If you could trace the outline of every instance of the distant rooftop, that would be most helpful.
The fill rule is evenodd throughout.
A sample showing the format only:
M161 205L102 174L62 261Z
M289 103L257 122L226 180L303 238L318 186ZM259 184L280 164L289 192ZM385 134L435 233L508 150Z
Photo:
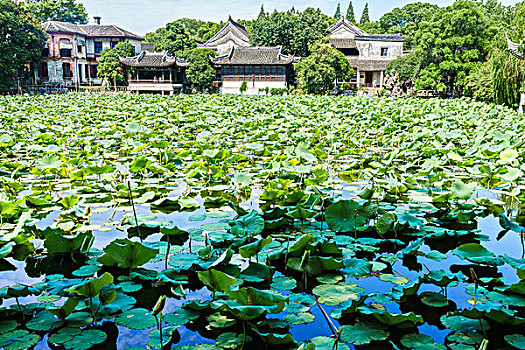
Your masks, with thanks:
M159 52L142 51L141 53L135 56L131 57L119 57L120 62L128 66L138 68L164 68L176 65L178 67L184 67L188 64L183 60L182 60L170 55L167 51Z
M52 33L69 33L83 35L89 37L122 37L139 40L144 40L144 38L138 35L114 25L95 24L79 25L65 22L55 21L47 21L42 24L43 29L47 32Z
M295 56L287 55L282 54L282 49L279 45L274 47L232 47L228 54L211 59L213 63L219 65L287 65L295 62Z

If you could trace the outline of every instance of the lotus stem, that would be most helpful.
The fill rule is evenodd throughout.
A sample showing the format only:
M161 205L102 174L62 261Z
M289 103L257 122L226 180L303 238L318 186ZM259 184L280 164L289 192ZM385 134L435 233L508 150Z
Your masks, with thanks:
M331 330L333 333L333 335L337 337L338 331L337 332L337 327L334 325L329 316L326 312L322 307L318 300L318 298L319 297L315 296L316 303L317 305L320 309Z
M338 332L333 345L332 348L332 350L337 350L338 348L338 344L342 331L342 330L342 329L338 331L340 332Z
M165 269L168 269L168 259L170 250L170 246L169 237L167 239L167 247L165 259Z
M21 315L23 321L25 322L25 316L21 308L21 305L20 305L18 297L15 297L16 302Z
M133 199L132 191L131 190L130 181L128 181L127 186L128 184L129 199L132 206L134 215L137 232L141 241L142 241L142 237L140 233L140 230L137 217L136 211Z
M489 341L486 339L484 339L481 344L479 350L486 350L488 349L488 345Z

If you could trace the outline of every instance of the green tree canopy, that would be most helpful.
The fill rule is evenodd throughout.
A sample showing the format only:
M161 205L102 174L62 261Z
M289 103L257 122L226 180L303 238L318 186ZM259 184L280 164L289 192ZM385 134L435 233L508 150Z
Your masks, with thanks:
M221 26L217 23L209 21L204 21L195 19L187 18L181 18L174 21L180 24L184 27L185 31L189 36L192 39L200 42L204 42L208 40L216 34L220 30Z
M328 93L331 89L332 85L336 79L348 80L354 72L345 56L341 52L334 48L327 42L320 41L313 44L311 48L312 54L296 65L296 73L300 89L307 93L317 94Z
M10 86L16 84L17 78L27 71L27 64L35 65L40 61L41 55L47 35L33 18L26 13L22 6L10 0L0 0L0 90L5 90Z
M250 38L253 45L266 46L273 46L282 45L284 53L302 56L308 56L309 52L309 45L328 34L328 29L333 20L329 17L323 14L319 9L308 8L302 12L293 11L281 12L275 11L270 15L264 18L258 19L249 27L250 33Z
M360 20L360 24L362 24L369 23L370 21L369 12L368 3L366 3Z
M129 57L134 56L136 55L135 48L132 43L126 42L120 42L113 48L119 57Z
M180 52L186 50L191 49L196 47L196 43L190 37L181 23L176 21L167 24L166 27L159 28L155 32L146 34L145 38L147 42L154 43L154 50L159 51L166 51L175 56Z
M74 0L29 0L24 2L25 7L27 12L31 14L36 19L41 22L50 21L59 21L77 24L85 24L88 22L86 9L82 3L77 2Z
M97 69L97 76L104 78L113 83L116 88L118 81L125 81L125 71L121 65L119 58L119 54L115 48L111 49L108 48L102 51L100 55L99 62Z
M211 66L210 57L216 57L216 51L209 49L203 49L198 48L184 51L179 57L187 61L188 65L186 69L186 78L197 91L205 91L211 88L216 78L216 72L215 68Z
M349 22L354 23L356 22L354 10L352 1L350 1L346 12L346 18L348 21Z
M260 11L258 15L257 19L262 19L266 17L267 15L264 9L264 5L261 5Z
M432 4L419 2L415 3L412 3L400 8L395 8L390 12L383 15L379 21L380 27L382 33L401 33L405 40L405 48L408 49L415 47L417 43L415 38L421 22L430 20L435 13L439 10L438 6Z
M487 53L487 47L489 43L486 30L487 24L481 10L475 3L468 1L457 1L451 6L441 11L436 12L430 21L424 21L420 23L420 27L416 35L418 45L415 51L418 56L422 58L422 69L416 82L416 89L434 89L445 95L461 95L466 82L466 78L473 67L479 62L485 60Z
M341 18L341 16L342 16L340 3L338 3L337 6L336 11L334 15L334 18L337 19Z

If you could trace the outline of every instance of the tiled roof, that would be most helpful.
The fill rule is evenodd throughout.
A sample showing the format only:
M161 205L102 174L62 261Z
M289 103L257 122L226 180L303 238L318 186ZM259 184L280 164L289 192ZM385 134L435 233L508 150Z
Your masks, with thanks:
M162 52L156 52L142 51L140 54L132 57L119 57L120 62L126 65L131 67L142 68L162 68L169 67L175 65L178 67L184 67L188 65L185 61L172 56L168 53L166 51Z
M257 46L253 47L232 47L230 51L227 55L216 57L218 58L212 58L212 62L218 65L285 65L293 63L295 58L292 56L283 55L280 46L271 46L267 47L261 46Z
M354 38L357 40L362 40L381 41L404 41L403 37L399 34L365 34L367 35L357 36Z
M336 48L356 48L356 40L351 38L330 38L330 43Z
M77 25L65 22L53 21L47 21L42 24L43 29L48 32L67 33L72 33L92 37L123 37L140 40L144 40L144 38L140 36L114 25Z
M230 19L226 25L217 32L214 36L204 43L197 43L198 47L216 49L218 44L224 43L226 41L231 40L235 42L238 46L250 46L249 34L243 26L237 23Z
M392 60L384 59L371 59L365 58L367 59L355 58L349 58L349 61L352 68L356 68L362 71L385 71L388 63Z

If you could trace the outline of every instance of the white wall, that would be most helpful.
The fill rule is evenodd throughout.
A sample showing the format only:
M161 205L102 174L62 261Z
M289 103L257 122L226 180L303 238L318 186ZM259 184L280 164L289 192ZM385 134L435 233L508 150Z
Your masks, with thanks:
M403 42L376 41L362 41L360 40L356 42L360 55L360 57L364 58L385 59L392 60L399 57L403 54ZM388 48L388 53L386 57L381 56L381 48Z
M244 94L250 95L265 94L265 90L267 86L270 90L274 88L287 88L287 83L284 81L277 82L273 81L256 81L254 82L247 82L247 90ZM240 87L243 81L223 81L222 93L227 94L240 94Z

